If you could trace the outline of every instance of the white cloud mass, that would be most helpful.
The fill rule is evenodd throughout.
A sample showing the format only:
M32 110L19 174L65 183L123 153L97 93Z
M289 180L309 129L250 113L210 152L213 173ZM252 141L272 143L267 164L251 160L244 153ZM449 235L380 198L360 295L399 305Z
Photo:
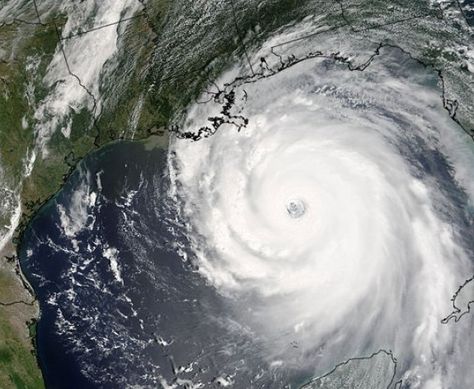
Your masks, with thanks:
M450 301L454 290L474 272L466 220L471 220L467 208L472 192L467 179L465 162L473 159L471 142L443 108L437 76L396 49L386 48L365 71L349 71L346 65L330 59L308 59L273 76L235 88L238 109L250 122L239 133L232 125L222 126L214 135L196 142L174 138L170 147L170 175L175 183L170 193L179 203L188 226L199 271L222 293L235 301L243 324L252 330L262 346L261 353L269 360L282 360L286 366L314 365L317 374L323 372L338 362L357 355L366 355L382 347L393 351L399 362L399 375L414 388L455 388L460 375L468 382L474 379L465 356L473 342L462 337L467 328L444 325L440 322L452 309ZM186 121L187 131L204 124L221 109L218 104L197 104L190 111ZM305 205L301 217L288 215L288 203L296 200ZM223 86L240 73L236 67L224 75L217 84Z

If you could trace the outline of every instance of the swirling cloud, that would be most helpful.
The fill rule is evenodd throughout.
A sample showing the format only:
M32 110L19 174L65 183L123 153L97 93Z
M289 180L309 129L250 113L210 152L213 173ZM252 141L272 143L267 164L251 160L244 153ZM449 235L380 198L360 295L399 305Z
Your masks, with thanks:
M462 356L467 345L459 341L458 334L440 322L450 309L450 300L460 281L473 271L469 241L465 236L471 217L464 212L471 199L461 164L472 160L473 154L461 130L443 108L436 75L395 49L383 49L381 55L364 71L349 71L346 65L330 59L307 60L270 77L235 87L235 112L248 119L248 125L237 132L233 125L224 125L212 136L197 142L176 138L171 141L170 172L174 182L172 194L181 207L200 272L224 295L235 300L243 323L253 330L262 345L261 353L270 359L283 360L287 366L313 365L319 371L351 356L367 354L382 347L393 350L400 358L399 376L416 387L449 387L457 375L450 354ZM209 104L198 104L188 113L187 126L191 129L206 122L220 108ZM218 85L229 84L240 71L235 69L222 77Z

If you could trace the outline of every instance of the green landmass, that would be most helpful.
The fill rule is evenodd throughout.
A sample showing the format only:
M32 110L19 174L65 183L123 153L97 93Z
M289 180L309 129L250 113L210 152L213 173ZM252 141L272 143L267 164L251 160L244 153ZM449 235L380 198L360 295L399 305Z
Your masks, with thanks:
M460 27L441 20L442 12L430 8L423 2L416 3L406 0L395 1L388 12L386 2L379 0L337 1L285 0L248 1L236 0L219 3L211 14L200 2L189 0L155 0L147 3L141 15L128 22L118 47L116 72L102 74L100 93L101 112L92 112L86 107L72 111L67 120L71 120L71 134L66 138L57 127L48 143L49 154L46 159L38 155L31 171L27 171L28 159L35 148L36 108L50 93L43 80L50 63L61 42L56 32L65 25L67 16L51 11L48 18L35 23L15 22L0 25L0 162L1 196L5 198L3 191L18 193L22 206L22 217L13 242L19 244L24 230L36 213L59 189L80 160L90 152L119 139L143 139L152 135L159 138L161 144L166 144L171 126L180 124L190 104L223 72L283 26L292 25L310 16L324 16L326 26L342 29L343 33L353 35L355 31L368 30L361 34L381 40L388 36L392 42L406 44L409 50L418 45L416 56L445 73L448 86L472 82L472 78L461 78L468 70L458 68L462 55L446 48L449 42L462 41L465 36ZM36 315L35 305L0 306L0 388L42 388L42 383L26 324ZM12 275L17 263L3 259L0 263L0 302L7 302L12 290L16 296L25 293L24 286ZM468 87L460 93L460 122L467 128L473 128L470 116ZM409 21L410 34L428 37L422 41L403 38L396 21L420 17L426 14L429 18ZM11 215L0 207L0 230L9 223ZM24 20L37 20L33 5ZM434 29L432 23L438 19L441 27ZM0 255L13 254L11 250Z
M27 324L37 312L32 300L28 293L21 284L15 273L7 270L2 262L0 265L0 295L5 305L0 305L0 388L14 388L39 389L44 387L42 376L37 364L32 342ZM34 326L30 327L34 330Z

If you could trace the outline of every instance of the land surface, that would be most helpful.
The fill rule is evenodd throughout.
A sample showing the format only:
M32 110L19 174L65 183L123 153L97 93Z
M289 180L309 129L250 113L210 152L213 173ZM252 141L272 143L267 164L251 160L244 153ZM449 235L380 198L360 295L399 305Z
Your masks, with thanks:
M41 373L37 367L30 330L31 321L38 316L38 307L21 274L16 257L16 247L20 245L24 229L44 204L56 194L79 161L87 154L111 142L123 139L142 139L154 135L166 145L169 132L195 139L211 135L224 123L246 124L245 118L233 117L232 85L207 95L210 100L222 102L222 112L202 128L183 130L182 125L188 107L207 89L212 90L214 80L241 57L246 62L248 78L236 81L236 85L269 76L303 60L324 56L347 62L351 70L361 70L382 45L395 45L438 73L443 92L441 98L451 115L470 136L474 136L474 75L472 30L458 2L395 1L387 12L386 2L376 0L327 2L319 1L270 0L257 2L240 0L212 1L158 0L133 4L117 12L117 18L111 21L100 18L100 10L90 9L90 1L77 6L46 1L36 3L9 0L0 2L0 194L3 200L0 211L0 387L42 388ZM284 26L288 27L299 22L308 22L319 26L296 38L306 49L291 42L280 43L268 48L259 64L251 63L248 54ZM90 42L103 39L106 47L115 46L115 51L103 60Z

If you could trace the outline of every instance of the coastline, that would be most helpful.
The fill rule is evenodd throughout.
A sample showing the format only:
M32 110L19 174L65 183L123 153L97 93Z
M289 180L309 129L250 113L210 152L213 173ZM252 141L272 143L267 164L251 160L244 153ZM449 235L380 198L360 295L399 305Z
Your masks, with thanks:
M31 325L35 325L39 317L39 305L30 291L25 285L24 277L21 273L16 257L16 247L10 240L5 247L0 250L0 293L1 297L0 308L0 334L9 340L1 349L2 353L0 358L9 361L8 368L0 370L0 387L7 387L25 385L30 388L44 388L42 374L36 356L34 331L31 331Z

